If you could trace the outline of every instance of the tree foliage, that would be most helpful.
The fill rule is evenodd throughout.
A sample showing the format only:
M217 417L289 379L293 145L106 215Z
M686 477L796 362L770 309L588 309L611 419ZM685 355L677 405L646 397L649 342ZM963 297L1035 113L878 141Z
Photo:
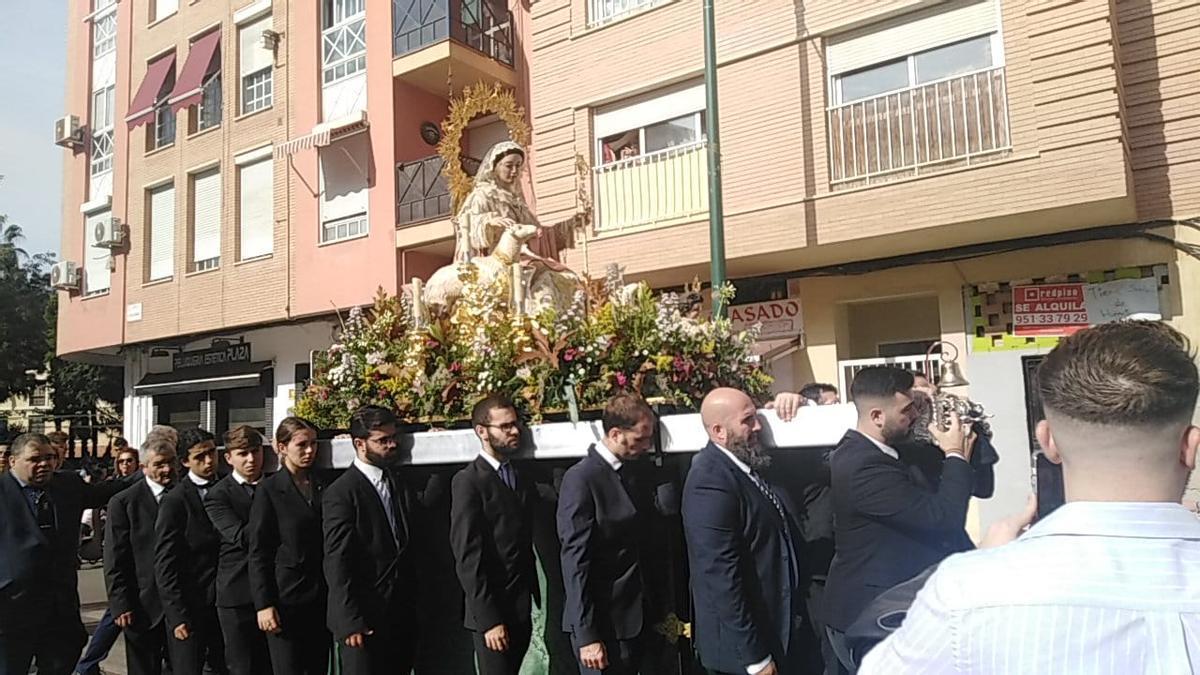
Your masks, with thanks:
M0 368L0 400L4 400L15 394L28 394L35 384L33 373L42 370L45 364L46 310L52 293L49 287L48 264L52 262L52 255L41 254L30 257L19 245L23 238L21 228L0 214L0 307L3 311L0 315Z

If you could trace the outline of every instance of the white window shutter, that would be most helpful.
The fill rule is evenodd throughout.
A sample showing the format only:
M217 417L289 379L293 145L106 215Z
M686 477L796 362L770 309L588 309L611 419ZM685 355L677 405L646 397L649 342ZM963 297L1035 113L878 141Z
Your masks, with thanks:
M253 163L244 165L239 168L240 181L239 190L240 200L239 211L240 233L240 259L244 260L271 254L273 250L274 223L273 218L273 160L269 157Z
M243 77L267 67L273 65L273 56L271 51L261 46L261 38L262 32L273 27L273 17L269 14L260 19L244 25L239 28L239 52L240 76Z
M920 11L906 14L841 35L830 37L826 49L828 73L838 75L940 46L994 32L999 29L997 0L954 0Z
M197 262L220 257L221 177L219 170L215 169L194 175L193 181L193 252L192 261Z
M173 184L155 189L151 192L150 203L150 261L149 280L152 281L173 277L174 234L175 226L175 192Z
M703 82L699 82L654 92L606 106L597 109L594 116L594 132L597 139L636 129L659 122L675 119L689 113L698 112L705 109L705 88Z
M155 20L159 20L175 13L178 9L178 0L155 0Z
M321 183L321 219L323 223L367 212L368 195L366 170L370 161L369 155L368 134L360 133L320 149Z
M84 276L84 294L102 293L111 289L111 276L109 262L111 253L108 249L92 245L94 238L94 231L97 225L111 218L111 211L103 211L87 217L84 231L86 244L85 249Z

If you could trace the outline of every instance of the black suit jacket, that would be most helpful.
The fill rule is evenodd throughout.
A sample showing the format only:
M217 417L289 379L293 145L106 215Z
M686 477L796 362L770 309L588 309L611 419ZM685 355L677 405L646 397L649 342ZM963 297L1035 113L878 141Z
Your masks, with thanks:
M248 573L248 526L252 500L245 487L230 474L216 483L208 492L203 503L208 516L219 537L220 542L215 595L217 606L229 608L253 604Z
M308 606L317 603L324 606L328 592L322 568L324 546L322 528L322 503L325 481L316 474L310 473L312 484L312 503L306 500L294 484L290 473L284 468L261 482L250 509L249 548L249 573L251 592L256 609L284 606Z
M182 624L195 625L194 613L215 605L215 589L221 539L204 509L199 488L185 475L162 499L156 524L155 565L156 579L169 627L174 628Z
M85 483L76 474L63 472L55 474L44 488L54 508L57 525L52 532L43 533L16 477L9 472L0 474L0 636L14 629L39 629L48 621L78 620L79 604L77 588L77 570L81 515L84 508L102 507L112 495L128 485L124 481L93 485Z
M944 459L940 483L936 491L931 491L914 480L908 465L883 453L872 441L856 431L849 431L830 458L836 529L835 533L836 551L825 590L827 624L840 631L845 631L872 600L893 586L913 577L959 548L972 487L972 469L968 463L957 458Z
M561 483L556 521L561 545L560 553L565 594L562 629L574 635L580 645L609 639L624 640L635 638L642 632L645 621L646 590L641 565L651 519L655 511L654 494L646 482L637 461L623 463L620 474L591 446L585 457L566 471Z
M779 663L787 653L796 609L803 603L806 578L801 559L803 543L801 531L783 490L771 489L782 503L786 518L742 470L711 443L694 457L684 486L683 513L694 608L695 642L702 664L710 670L742 674L746 667L771 656Z
M532 545L532 486L524 472L518 469L516 490L510 489L486 459L479 457L455 475L452 482L452 497L450 541L454 554L458 576L465 593L464 626L482 632L500 624L526 623L530 621L531 599L538 589Z
M392 614L399 607L415 604L418 584L410 515L415 499L397 470L385 470L391 481L391 491L399 533L394 537L378 493L367 477L354 464L325 491L322 499L324 546L323 566L328 587L327 623L337 641L390 621Z
M110 608L113 616L134 612L135 626L144 630L156 625L164 616L155 573L154 558L156 538L155 527L159 505L145 479L112 498L108 504L104 550L104 568Z

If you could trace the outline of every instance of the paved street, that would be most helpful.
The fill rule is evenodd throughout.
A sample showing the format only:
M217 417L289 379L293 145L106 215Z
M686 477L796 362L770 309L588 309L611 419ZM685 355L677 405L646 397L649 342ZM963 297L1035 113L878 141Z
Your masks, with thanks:
M90 635L102 617L107 605L102 567L97 566L81 569L79 576L79 586L81 605L81 616ZM101 666L103 672L109 675L127 675L123 637L116 642L108 658Z

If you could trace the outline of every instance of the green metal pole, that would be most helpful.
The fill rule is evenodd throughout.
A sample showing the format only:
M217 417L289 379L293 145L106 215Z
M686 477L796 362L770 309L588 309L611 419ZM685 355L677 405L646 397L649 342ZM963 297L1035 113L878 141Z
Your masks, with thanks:
M706 120L708 147L708 186L710 237L711 281L713 292L713 317L726 316L727 309L718 297L717 291L724 285L726 278L721 169L721 149L719 138L717 71L715 33L714 0L703 0L703 19L706 103Z

